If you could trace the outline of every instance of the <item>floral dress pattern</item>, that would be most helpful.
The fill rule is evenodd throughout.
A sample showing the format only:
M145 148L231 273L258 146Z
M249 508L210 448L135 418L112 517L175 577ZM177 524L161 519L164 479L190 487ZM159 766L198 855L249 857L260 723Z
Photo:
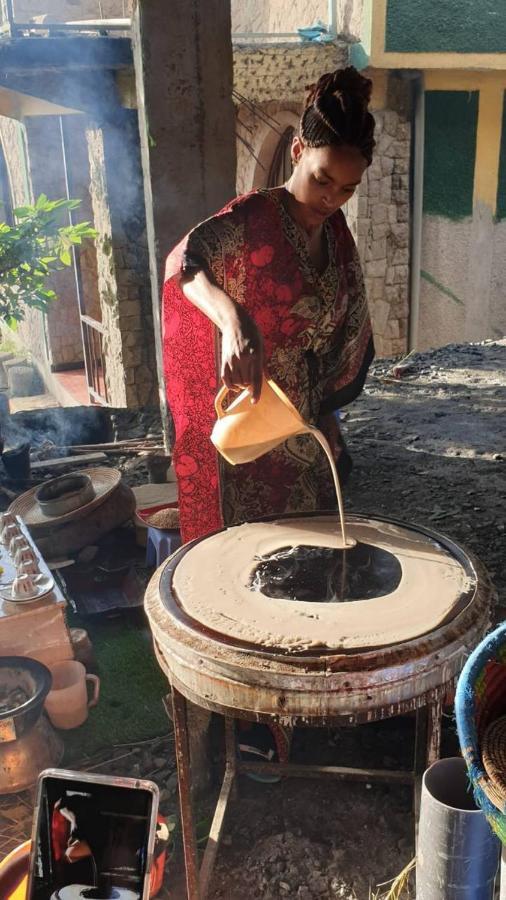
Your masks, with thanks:
M185 542L229 525L269 515L334 508L336 504L328 464L319 446L310 435L297 436L253 463L233 467L219 457L209 439L215 419L214 398L220 384L220 336L214 325L184 297L176 275L200 267L253 317L263 336L267 370L307 421L322 428L338 456L339 438L336 420L330 414L359 394L373 355L371 328L358 253L342 212L338 210L324 225L328 265L320 274L312 263L303 234L284 206L282 189L254 192L235 199L217 214L199 225L172 251L167 260L162 315L164 365L167 396L175 427L174 463L178 481L182 537Z

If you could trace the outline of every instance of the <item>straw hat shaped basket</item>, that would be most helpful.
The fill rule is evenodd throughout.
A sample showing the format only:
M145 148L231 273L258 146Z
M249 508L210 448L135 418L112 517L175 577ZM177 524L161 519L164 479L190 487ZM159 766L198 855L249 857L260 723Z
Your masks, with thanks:
M482 641L469 658L459 678L455 702L457 725L461 751L466 762L476 801L487 817L492 827L504 844L506 844L506 624L502 624Z

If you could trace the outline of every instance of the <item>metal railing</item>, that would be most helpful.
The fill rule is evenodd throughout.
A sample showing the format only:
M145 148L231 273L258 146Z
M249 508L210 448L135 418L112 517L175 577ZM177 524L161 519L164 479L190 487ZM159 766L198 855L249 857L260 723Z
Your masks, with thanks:
M104 326L99 322L86 315L81 314L81 325L88 392L91 400L96 404L105 405L109 404L106 380L106 364L103 344Z

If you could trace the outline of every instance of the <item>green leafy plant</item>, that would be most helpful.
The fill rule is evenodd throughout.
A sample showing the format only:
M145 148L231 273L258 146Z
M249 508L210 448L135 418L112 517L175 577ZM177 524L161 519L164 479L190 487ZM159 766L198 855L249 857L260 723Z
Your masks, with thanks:
M46 312L49 304L58 298L56 294L47 284L50 275L72 264L72 245L80 245L84 239L96 237L96 233L88 221L75 224L64 224L69 212L78 208L81 200L49 200L45 194L41 194L33 206L24 206L13 210L14 224L0 223L0 317L11 325L24 319L27 306Z

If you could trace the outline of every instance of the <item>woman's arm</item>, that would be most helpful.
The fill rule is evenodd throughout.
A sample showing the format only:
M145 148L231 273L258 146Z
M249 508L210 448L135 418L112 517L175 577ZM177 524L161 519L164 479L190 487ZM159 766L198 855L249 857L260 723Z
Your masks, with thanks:
M257 402L261 392L264 363L263 339L255 323L248 313L217 285L213 284L203 269L180 276L180 286L186 298L202 312L222 333L221 375L227 387L234 389L251 387L253 402Z

